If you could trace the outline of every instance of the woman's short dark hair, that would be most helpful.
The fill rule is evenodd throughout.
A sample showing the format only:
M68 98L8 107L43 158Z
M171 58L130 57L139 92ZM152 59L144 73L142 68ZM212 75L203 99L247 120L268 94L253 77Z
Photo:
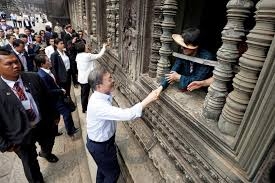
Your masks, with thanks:
M35 63L37 67L41 67L43 63L44 65L46 62L46 57L48 57L44 54L37 54L34 59Z
M190 44L194 46L199 46L200 42L200 30L197 28L188 28L184 30L182 34L183 40L184 38L184 43L188 45Z
M103 75L107 73L108 73L108 71L105 67L99 66L98 66L94 68L90 73L88 77L88 82L92 90L94 91L96 90L96 86L100 84L102 84L103 80Z
M59 38L56 38L54 41L55 46L56 45L61 42L63 42L63 40Z
M78 41L80 42L75 43L75 48L78 53L85 52L85 43L82 41Z

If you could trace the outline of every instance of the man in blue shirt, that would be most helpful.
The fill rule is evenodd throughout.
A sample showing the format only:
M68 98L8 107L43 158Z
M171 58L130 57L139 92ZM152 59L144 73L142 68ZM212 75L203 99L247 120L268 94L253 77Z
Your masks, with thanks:
M161 86L157 90L159 94L168 87L170 83L178 82L178 86L180 90L185 91L187 87L191 82L196 81L200 81L209 78L212 74L213 67L196 63L183 59L177 58L169 74L165 75L161 82ZM215 56L211 53L205 49L199 48L199 40L200 30L196 28L189 28L183 31L182 35L177 34L173 34L172 37L175 42L181 46L182 53L186 55L210 60L214 60Z

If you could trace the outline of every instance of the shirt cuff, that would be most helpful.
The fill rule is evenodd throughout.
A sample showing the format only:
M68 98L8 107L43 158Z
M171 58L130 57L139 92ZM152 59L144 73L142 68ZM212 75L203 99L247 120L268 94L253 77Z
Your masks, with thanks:
M135 105L133 107L136 117L141 117L142 113L142 106L140 102Z

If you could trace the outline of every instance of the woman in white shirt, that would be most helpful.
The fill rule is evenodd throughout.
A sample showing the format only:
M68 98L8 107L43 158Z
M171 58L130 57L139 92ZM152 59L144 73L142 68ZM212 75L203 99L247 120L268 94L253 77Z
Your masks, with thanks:
M87 51L85 43L81 41L81 42L76 43L76 49L78 53L76 57L77 66L78 72L78 82L80 83L81 89L81 96L82 112L85 113L87 109L88 99L90 91L90 87L88 83L88 76L91 70L92 71L94 68L94 61L99 58L103 55L106 49L106 43L104 43L102 48L100 52L98 54L94 54L86 52L85 53L86 49Z

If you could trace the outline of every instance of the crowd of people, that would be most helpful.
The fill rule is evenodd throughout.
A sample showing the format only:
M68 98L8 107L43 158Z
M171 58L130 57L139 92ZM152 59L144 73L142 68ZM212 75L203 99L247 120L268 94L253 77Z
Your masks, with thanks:
M0 145L1 152L15 152L21 160L24 168L25 175L29 182L39 183L44 182L37 159L38 155L53 163L59 160L52 150L56 136L63 135L57 130L61 115L63 117L67 135L72 137L80 130L75 125L71 114L73 110L64 99L70 98L71 83L76 88L81 86L81 98L82 112L86 113L87 129L87 148L98 166L97 175L97 182L116 182L120 174L120 170L116 154L115 138L116 122L130 120L140 117L144 108L153 101L157 100L162 90L166 89L170 83L178 82L181 90L192 90L209 85L214 81L211 75L213 68L177 59L170 73L164 77L160 87L153 91L143 100L132 107L124 109L112 106L112 98L111 93L114 88L114 81L110 72L101 66L95 67L94 61L103 56L108 46L105 42L99 54L92 54L83 36L84 32L81 30L75 31L70 23L63 28L58 25L53 30L51 25L45 23L45 29L35 33L28 25L33 26L32 22L25 24L24 32L20 32L17 26L18 21L14 22L14 27L7 25L5 17L1 17L0 32ZM184 31L182 35L173 35L173 40L181 46L184 54L209 59L215 59L208 51L199 48L199 30L192 28ZM35 142L41 146L41 150L37 156ZM94 91L89 100L90 90Z
M21 160L24 168L25 175L29 182L44 182L37 159L38 155L53 163L59 160L52 150L56 136L63 135L58 130L58 124L62 115L66 131L68 136L73 137L80 130L75 125L72 116L72 110L65 100L70 98L71 78L75 87L81 86L83 111L85 113L87 109L89 87L87 87L87 70L91 61L103 55L106 48L106 44L104 44L102 53L97 54L85 54L86 46L86 42L83 36L83 31L75 31L70 24L66 25L64 29L55 29L60 32L54 32L50 25L46 25L44 30L35 33L30 27L25 26L24 31L19 32L19 28L8 25L5 18L1 17L0 32L0 100L0 150L3 152L15 152ZM37 156L35 142L39 143L41 150ZM76 64L77 48L82 56L77 59L81 64ZM85 73L77 75L77 67L80 70L85 70ZM83 68L82 61L85 66Z

